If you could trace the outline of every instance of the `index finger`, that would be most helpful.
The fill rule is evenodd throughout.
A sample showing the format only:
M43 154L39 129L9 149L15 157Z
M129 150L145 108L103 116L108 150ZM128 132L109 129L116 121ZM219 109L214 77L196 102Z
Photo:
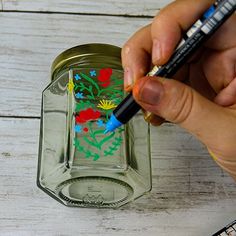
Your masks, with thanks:
M152 24L151 31L151 35L153 44L152 51L152 60L153 64L161 65L167 62L182 37L183 32L186 32L195 21L197 21L206 10L214 1L210 0L204 0L199 1L193 0L178 0L170 4L166 7L161 10L154 19Z
M198 0L178 0L165 7L154 19L152 25L148 25L137 32L127 41L122 50L122 62L125 72L125 86L126 88L130 86L139 78L145 75L150 70L151 58L154 65L163 65L170 57L181 38L182 31L184 31L192 25L197 19L213 2L212 0L196 1Z

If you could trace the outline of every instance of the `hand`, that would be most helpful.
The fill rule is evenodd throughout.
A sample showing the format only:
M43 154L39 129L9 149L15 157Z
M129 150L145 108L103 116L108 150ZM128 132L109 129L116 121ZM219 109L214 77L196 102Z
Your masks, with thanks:
M151 121L152 124L160 124L161 118L179 125L186 129L193 134L206 145L208 149L218 164L232 175L236 179L236 26L236 16L235 14L225 22L222 26L186 64L182 68L172 79L145 77L145 74L151 69L151 62L155 65L161 65L167 62L181 38L182 32L187 30L202 14L214 1L208 0L196 1L194 0L179 0L172 3L159 12L151 24L141 29L131 37L122 49L122 60L125 73L125 90L133 89L133 94L135 99L146 111L150 111L156 115Z

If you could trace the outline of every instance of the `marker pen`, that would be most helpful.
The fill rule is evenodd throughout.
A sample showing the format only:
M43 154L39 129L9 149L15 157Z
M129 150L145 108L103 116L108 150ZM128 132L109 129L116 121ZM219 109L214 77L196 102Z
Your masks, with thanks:
M172 77L190 57L216 30L233 14L236 9L236 0L218 0L204 13L202 17L193 24L183 37L181 41L177 47L175 51L167 63L162 66L155 66L147 75L151 76ZM136 103L133 97L131 92L115 109L106 125L106 129L104 133L112 132L118 127L126 123L141 109L140 105Z

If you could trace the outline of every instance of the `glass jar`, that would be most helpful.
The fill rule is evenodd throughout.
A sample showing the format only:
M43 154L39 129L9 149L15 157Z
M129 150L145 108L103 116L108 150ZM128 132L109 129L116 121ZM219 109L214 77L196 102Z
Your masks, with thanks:
M51 197L68 206L93 207L118 207L139 197L151 189L150 137L148 124L144 122L142 114L138 113L128 124L111 133L104 134L105 124L113 110L125 96L123 89L123 74L120 55L122 50L115 46L104 44L86 44L69 49L58 56L53 63L51 82L42 93L42 102L40 136L37 185Z

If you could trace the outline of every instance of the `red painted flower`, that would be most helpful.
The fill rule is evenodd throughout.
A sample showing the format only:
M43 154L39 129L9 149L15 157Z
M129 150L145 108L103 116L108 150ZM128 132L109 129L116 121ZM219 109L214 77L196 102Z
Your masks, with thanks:
M105 87L109 86L110 82L110 80L112 73L112 69L110 68L103 68L105 69L101 69L98 76L98 80L102 82L101 86L104 87Z
M88 132L88 128L86 126L83 130L84 132Z
M88 108L88 109L80 111L78 115L76 115L76 123L84 123L90 120L94 120L98 119L101 115L102 114L98 111L93 110L92 108Z

